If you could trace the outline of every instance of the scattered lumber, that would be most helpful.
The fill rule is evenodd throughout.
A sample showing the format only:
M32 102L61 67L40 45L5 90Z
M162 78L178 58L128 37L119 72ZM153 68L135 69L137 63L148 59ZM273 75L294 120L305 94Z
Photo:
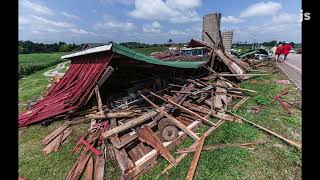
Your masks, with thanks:
M190 166L188 172L186 179L187 180L192 180L198 163L198 159L199 160L203 145L206 137L204 136L203 135L200 139L196 148L195 154Z
M249 97L245 97L239 101L233 108L233 109L237 109L249 99Z
M158 111L163 114L173 123L188 134L191 137L195 140L199 140L199 137L193 132L185 126L172 116L161 109L156 105L153 103L147 98L143 95L141 94L142 97L153 106L158 110L156 111Z
M141 142L145 142L147 143L153 147L158 151L160 152L160 154L174 166L176 166L177 163L170 153L163 145L161 141L158 136L155 135L149 127L144 127L140 129L137 132L139 139L143 141Z
M96 156L96 160L94 174L94 180L103 180L104 175L105 159L103 156Z
M293 146L299 149L301 149L301 147L302 147L300 143L295 142L284 137L268 129L254 123L244 118L233 113L229 111L226 111L229 113L235 116L240 118L244 121L264 131L275 136L276 137Z
M263 142L257 142L243 143L227 144L218 144L206 146L205 145L202 149L202 151L213 151L217 149L228 147L239 147L241 148L254 145L260 144L264 144L267 142L265 141ZM195 147L188 147L190 148L186 148L178 149L176 153L181 154L193 152L197 151Z
M217 125L212 122L208 120L194 112L174 102L169 99L166 99L160 96L156 95L156 94L149 91L150 93L156 97L165 101L175 106L183 111L195 116L201 120L202 121L204 122L202 123L208 124L212 126L216 126Z
M138 117L133 119L126 123L122 125L118 126L115 128L103 133L104 134L102 134L104 138L108 138L110 136L114 134L119 133L130 128L135 126L147 120L152 118L152 117L156 116L157 112L155 111L151 111L146 113ZM160 108L163 109L163 108L164 107Z
M93 180L93 157L91 156L87 164L85 171L85 179L88 180Z

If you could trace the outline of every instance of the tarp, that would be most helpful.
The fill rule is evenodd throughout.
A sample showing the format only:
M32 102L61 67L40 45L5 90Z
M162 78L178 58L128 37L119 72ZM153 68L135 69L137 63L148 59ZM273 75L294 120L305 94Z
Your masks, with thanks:
M40 100L28 110L20 113L18 123L19 127L26 126L31 124L37 122L60 115L68 112L72 112L84 103L89 94L92 90L97 82L100 78L106 67L112 58L112 53L105 53L103 54L91 54L93 55L75 57L71 62L70 66L66 73L58 83L48 92L44 98Z

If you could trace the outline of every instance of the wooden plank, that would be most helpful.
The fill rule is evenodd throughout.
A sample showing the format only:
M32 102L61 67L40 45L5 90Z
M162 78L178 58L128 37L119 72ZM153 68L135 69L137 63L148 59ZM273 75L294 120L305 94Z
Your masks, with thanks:
M98 108L101 116L105 115L104 114L104 111L102 109L102 102L99 91L99 87L100 86L96 85L94 91L95 89L96 100L97 98Z
M64 123L64 124L55 130L47 136L40 142L43 144L47 144L60 134L62 132L70 126L70 124L68 123Z
M159 113L155 111L151 111L146 113L136 118L134 118L128 121L128 122L107 131L102 134L103 137L106 138L110 137L111 135L116 134L122 132L139 124L145 122L145 121L150 119L158 114ZM165 107L161 107L162 110Z
M103 156L96 156L96 160L94 174L94 180L103 180L104 178L103 179L104 175L105 161L105 160Z
M303 148L301 144L288 139L268 129L263 127L248 120L229 111L226 111L229 113L235 116L252 125L270 134L271 134L287 143L299 149Z
M156 179L157 179L162 175L166 174L168 171L174 167L174 166L170 164L160 173L162 174L158 175ZM176 162L179 163L189 154L187 153L182 153L181 155L176 158ZM196 148L198 144L198 142L194 142L189 148Z
M119 138L120 140L121 141L114 144L112 145L118 149L120 149L134 140L138 138L136 131L132 131L134 132L131 132ZM145 126L147 126L151 128L152 128L158 124L154 121L152 121Z
M98 80L97 84L100 88L103 84L108 78L112 73L114 70L114 68L110 66L108 66L106 70L99 80Z
M93 180L93 158L92 155L88 161L87 166L86 164L85 175L85 180Z
M54 150L57 144L58 143L56 142L60 140L60 144L71 134L72 130L73 129L69 128L67 129L63 132L63 136L61 140L58 138L57 138L53 140L48 144L47 145L42 151L44 154L48 154Z
M157 156L157 151L154 149L143 157L138 160L133 163L135 163L135 167L126 174L127 179L132 179L141 173L144 169L155 161ZM178 133L179 135L174 141L168 142L164 142L163 144L168 150L172 150L177 145L184 139L188 136L187 135L185 132L181 131ZM203 124L199 121L195 121L186 127L189 129L193 129L197 128L200 124Z
M203 145L206 137L204 136L203 135L200 139L198 144L196 150L194 157L189 168L188 173L186 177L186 180L192 180L197 167L198 161L199 160Z
M71 180L80 179L81 176L85 168L88 161L92 154L92 152L91 151L87 152L84 150L82 154L79 157L80 160L77 163L76 161L75 167L72 168L67 177L66 180Z
M239 101L233 108L233 109L237 109L244 103L249 99L249 97L245 97Z
M162 113L173 123L185 132L191 137L198 142L199 138L193 131L189 129L180 122L175 118L161 109L155 104L148 99L148 98L141 94L142 97L153 106L157 109L156 110L160 112L161 113Z
M271 75L269 74L226 74L218 73L220 74L216 74L216 76L231 77L246 76L262 76Z
M170 153L163 145L161 141L158 136L155 135L149 127L144 127L140 129L137 132L139 139L143 142L145 142L150 145L158 151L159 151L161 155L173 165L176 166L176 164L177 164L175 160Z
M206 146L205 145L202 149L202 151L213 151L220 148L229 147L235 147L246 148L244 147L260 144L264 144L267 142L265 141L261 142L257 142L243 143L227 144L218 144ZM178 154L194 152L196 151L196 148L194 147L190 147L192 148L182 148L177 150L177 152Z
M56 138L55 144L54 147L54 151L57 152L58 148L59 148L63 138L64 133L63 132L59 134Z
M150 91L148 92L150 93L156 97L170 103L171 104L175 106L181 110L185 112L195 116L200 119L203 123L213 126L216 126L216 124L208 120L194 112L174 102L168 99L162 98L164 97L159 96L154 93Z
M215 127L212 127L203 134L200 139L196 148L195 154L188 171L188 173L186 177L186 180L192 180L197 167L198 161L200 157L201 153L206 137L207 137L223 123L225 121L221 121L221 120L216 124L219 124Z

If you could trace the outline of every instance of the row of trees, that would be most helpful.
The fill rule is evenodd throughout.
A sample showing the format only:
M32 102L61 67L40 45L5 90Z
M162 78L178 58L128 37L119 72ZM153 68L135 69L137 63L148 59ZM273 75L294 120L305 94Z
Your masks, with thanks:
M257 44L270 47L275 46L279 43L283 43L282 44L286 42L284 41L280 41L272 40L272 41L260 43L254 43ZM236 47L243 46L251 46L254 44L252 43L248 43L247 41L241 42L242 41L234 43L234 45L238 46ZM290 42L290 44L294 47L299 46L299 44L298 43Z
M18 51L20 54L39 53L61 52L68 52L80 50L86 44L82 44L78 45L73 43L74 44L68 44L64 42L54 43L53 44L35 43L31 41L19 41L18 44ZM150 44L135 42L125 42L119 44L130 48L139 48L154 47L158 47L163 46L167 47L171 46L172 42L171 38L169 41L168 39L168 43L160 44Z
M81 45L72 44L68 44L64 42L54 43L52 44L36 43L29 41L19 41L18 44L18 51L20 54L39 53L61 52L68 52L78 50L82 48L83 44Z

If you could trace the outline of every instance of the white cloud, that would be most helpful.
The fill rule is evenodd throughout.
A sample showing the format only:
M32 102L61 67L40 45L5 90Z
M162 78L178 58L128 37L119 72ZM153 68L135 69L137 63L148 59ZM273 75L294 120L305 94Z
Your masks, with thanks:
M272 23L277 24L295 24L299 23L299 15L297 14L282 13L277 15L276 15L272 17Z
M177 23L182 23L200 21L201 19L198 14L194 9L195 8L201 5L201 1L199 0L187 0L183 1L179 0L168 0L165 2L161 0L136 0L135 3L135 8L133 11L129 12L129 15L135 18L141 19L152 20L169 20L170 22Z
M177 30L173 29L175 30L170 30L169 33L171 35L175 35L173 36L180 35L187 35L187 33L181 30Z
M283 6L279 3L270 1L268 2L262 2L251 5L246 9L240 13L240 17L242 18L258 16L272 15L277 13L282 7Z
M104 18L106 19L102 22L98 22L92 27L96 30L105 30L122 31L131 31L136 29L137 28L135 24L131 22L122 22L114 20L110 18Z
M144 25L142 28L143 30L143 32L152 33L160 33L161 31L161 24L157 21L152 22L154 23Z
M72 14L65 12L61 12L62 15L66 17L76 19L81 19L79 17L73 14Z
M29 12L41 14L46 15L50 15L50 16L55 14L53 10L50 9L46 6L38 3L32 2L28 0L23 0L21 3L22 6L24 10L28 11Z
M183 9L183 10L187 9L191 9L201 6L202 3L201 0L167 0L166 3L168 7L173 7L179 9Z
M95 33L87 31L83 29L73 28L71 28L67 30L70 30L68 31L78 34L95 34Z
M104 5L110 5L116 3L124 5L130 5L134 3L134 0L100 0L98 1Z
M33 15L31 15L32 18L38 22L36 23L42 23L40 24L47 25L56 27L65 28L72 27L73 25L69 23L60 21L56 21L47 19L39 16Z
M232 16L225 16L227 17L223 16L221 19L222 23L237 24L243 22L245 21L243 19Z

